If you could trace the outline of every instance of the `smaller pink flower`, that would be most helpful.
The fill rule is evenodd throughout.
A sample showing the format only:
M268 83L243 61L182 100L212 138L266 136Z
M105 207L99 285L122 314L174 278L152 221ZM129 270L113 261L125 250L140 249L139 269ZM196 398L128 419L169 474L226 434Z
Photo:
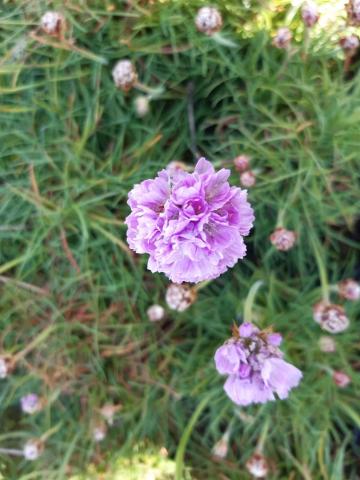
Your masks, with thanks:
M333 380L336 385L341 388L344 388L348 386L351 382L351 378L345 373L341 371L334 371L333 374Z
M303 5L302 10L302 18L304 22L304 23L307 27L311 27L315 25L317 22L319 18L318 8L316 4L317 3L311 2L313 1L308 1Z
M241 172L247 171L250 165L250 157L247 155L241 155L234 158L233 162L236 169Z
M101 442L106 438L107 430L106 426L105 424L101 422L94 426L92 433L93 440L97 443Z
M273 45L278 48L283 49L287 49L290 45L292 38L292 34L288 28L284 27L283 28L279 28L276 34L273 39Z
M345 312L344 308L340 305L327 303L327 302L322 301L313 306L313 317L316 323L318 323L322 329L329 332L334 334L339 333L345 330L349 327L349 320Z
M247 170L240 175L240 182L242 186L248 188L253 187L256 183L256 176L254 172L250 170Z
M352 279L346 279L339 283L338 286L339 295L345 299L355 301L360 299L360 287L359 283Z
M150 321L153 322L159 321L163 319L165 315L165 311L163 307L160 305L154 304L147 309L147 315Z
M334 353L336 350L336 344L333 338L329 336L324 336L326 335L319 337L319 342L318 342L320 350L325 353Z
M294 245L296 241L297 237L296 232L288 230L282 227L278 227L270 236L270 241L278 251L287 251L291 249Z
M213 7L206 6L199 9L196 16L195 20L195 24L198 31L210 36L219 31L222 27L223 22L221 14L217 8Z
M65 20L62 14L58 12L54 11L47 11L41 18L40 25L42 30L48 35L57 36L61 34L65 27Z
M116 87L126 92L130 90L136 83L138 78L137 73L135 67L130 60L124 59L117 62L112 71L112 75Z
M267 476L269 472L269 464L266 458L262 455L258 453L254 453L246 463L246 467L249 472L253 477L258 478L263 478Z
M346 6L347 13L348 17L348 23L351 25L359 26L360 24L360 0L349 0L349 1Z
M175 310L179 312L183 312L188 308L195 302L197 295L195 290L186 285L178 284L172 284L169 285L167 289L165 298L167 304L170 309Z
M219 459L225 459L228 453L229 443L230 432L226 431L221 438L214 446L212 449L212 452L213 456Z
M360 40L358 36L354 34L352 34L341 38L339 42L340 45L344 52L351 55L354 55L357 49L359 48L360 44Z

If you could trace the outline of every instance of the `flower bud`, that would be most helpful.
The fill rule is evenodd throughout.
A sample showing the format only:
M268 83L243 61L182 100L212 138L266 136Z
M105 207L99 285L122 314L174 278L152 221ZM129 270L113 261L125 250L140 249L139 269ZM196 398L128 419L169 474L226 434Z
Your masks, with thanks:
M192 305L195 301L197 296L195 290L186 285L173 283L168 286L166 293L166 302L170 309L175 310L179 312L183 312Z
M263 478L267 476L269 472L269 465L267 460L263 455L256 453L254 453L246 463L246 467L250 474L256 478Z
M282 227L280 227L275 229L275 230L270 236L270 241L277 250L282 251L287 251L291 249L294 245L296 241L297 237L296 232L288 230Z
M150 108L149 107L150 103L148 97L144 95L141 95L135 98L135 108L137 116L141 118L145 117L148 113Z
M112 71L113 80L117 88L121 89L126 92L130 90L137 82L137 73L135 68L130 60L126 59L118 61Z
M281 49L285 49L289 47L292 38L292 34L288 28L284 27L283 28L279 28L276 34L273 39L273 42L272 42L274 46Z
M2 379L6 378L9 374L11 369L10 366L9 358L5 356L0 356L0 379Z
M229 442L230 432L226 431L221 438L214 446L212 450L212 452L213 456L222 459L226 458L228 452Z
M333 338L329 336L322 336L319 338L319 342L318 342L320 350L325 353L334 353L336 350L336 344Z
M250 157L246 155L239 155L241 156L237 156L233 161L235 167L238 171L243 172L247 170L248 170L250 163Z
M42 406L42 403L38 395L33 393L31 393L24 396L20 399L21 408L23 412L31 415L41 410Z
M341 371L334 371L333 374L333 380L336 385L341 388L344 388L348 386L351 382L351 378L345 373Z
M93 428L92 432L93 440L97 443L98 443L102 442L105 438L107 433L107 429L105 424L103 423L99 423Z
M360 299L360 287L359 283L352 279L346 279L339 283L338 286L339 295L345 299L355 301Z
M341 332L345 330L349 327L349 320L342 306L322 301L313 306L313 317L316 323L318 323L322 329L331 333L335 334Z
M40 24L41 28L46 34L54 36L58 36L62 33L65 28L65 20L62 14L55 11L47 11L41 18Z
M250 170L247 170L240 175L240 182L242 186L247 188L252 187L256 184L256 176L254 172Z
M319 18L318 8L316 4L317 3L311 2L313 1L308 1L303 5L301 15L302 13L302 18L304 23L307 27L311 27L315 25L317 22Z
M348 22L350 25L359 26L360 24L360 0L349 0L348 5L347 3L346 7L348 18Z
M159 305L155 304L148 308L147 313L148 317L151 322L154 322L159 321L163 319L165 315L165 311L163 307Z
M203 7L198 10L195 20L195 23L197 30L207 35L211 35L217 32L221 29L222 25L222 17L220 13L217 8L213 7Z
M39 439L32 439L27 442L26 443L23 449L23 455L26 460L33 461L39 458L39 457L42 453L44 449L44 445L42 441Z

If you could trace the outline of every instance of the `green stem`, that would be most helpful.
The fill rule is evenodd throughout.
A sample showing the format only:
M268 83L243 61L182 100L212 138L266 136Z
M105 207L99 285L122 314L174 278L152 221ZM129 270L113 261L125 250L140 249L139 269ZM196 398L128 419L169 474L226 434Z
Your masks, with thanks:
M312 242L315 256L319 272L321 285L322 295L323 301L327 302L328 303L329 302L330 294L330 290L329 285L326 268L316 240L312 237Z
M199 283L195 286L193 287L196 292L197 290L197 292L202 289L206 287L211 281L212 280L207 280L203 281Z
M256 453L261 454L263 453L264 446L267 436L269 428L269 418L267 418L263 427L261 434L257 443L256 449Z
M24 357L32 350L38 345L44 341L57 327L57 324L53 324L43 330L39 335L22 350L15 355L12 359L15 363Z
M261 279L253 284L248 293L247 297L245 301L244 310L244 322L248 322L251 323L252 319L252 309L255 297L259 289L263 284L264 283Z

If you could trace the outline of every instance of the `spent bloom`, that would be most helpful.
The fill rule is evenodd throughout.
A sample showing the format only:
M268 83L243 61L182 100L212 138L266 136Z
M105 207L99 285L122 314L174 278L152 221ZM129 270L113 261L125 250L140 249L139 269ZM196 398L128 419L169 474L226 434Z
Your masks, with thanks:
M240 182L242 186L248 188L253 187L256 183L256 176L255 172L249 170L242 173L241 172L240 178Z
M288 28L284 27L280 28L279 28L274 37L272 42L274 46L281 49L285 49L289 47L292 38L292 34Z
M39 457L42 453L44 448L43 442L39 439L32 439L28 441L27 441L23 449L23 454L24 458L28 460L33 461L39 458Z
M188 308L195 302L197 295L196 291L192 288L186 285L170 284L167 289L165 299L167 304L170 309L181 312L184 311Z
M147 315L150 321L153 322L159 321L163 319L165 315L165 311L163 307L160 305L154 304L147 309Z
M243 237L248 235L252 227L254 218L253 210L247 200L247 192L235 187L231 187L227 181L231 171L224 169L216 172L210 162L202 157L197 163L193 174L178 169L172 176L167 170L162 170L155 179L146 180L136 186L129 192L128 203L131 208L131 213L126 219L128 244L136 253L149 253L148 268L153 272L162 272L175 283L190 282L197 282L216 278L233 266L246 255L246 248Z
M141 118L145 117L148 113L150 108L150 104L149 99L146 95L141 95L136 97L134 102L135 104L135 110L138 117Z
M336 351L336 344L333 338L329 336L325 336L325 335L320 337L318 342L320 350L325 353L332 353Z
M360 287L359 283L352 279L346 279L339 283L338 286L339 295L345 299L355 301L360 299Z
M267 460L264 456L259 453L254 453L246 463L246 467L249 472L253 477L258 478L263 478L267 476L269 472L269 464Z
M282 340L281 335L267 330L261 331L251 323L243 323L238 329L234 330L234 336L216 351L215 356L216 369L220 374L228 376L223 389L234 403L244 406L256 403L264 403L275 400L275 393L281 399L287 398L291 389L297 387L302 377L302 372L289 363L283 360L283 354L279 348Z
M347 3L346 7L348 18L348 23L351 25L359 26L360 24L360 0L349 0L348 5Z
M343 388L347 387L351 382L351 378L345 373L341 371L334 371L332 377L334 382L338 387Z
M95 425L92 431L92 434L94 441L98 443L101 442L105 439L107 432L106 424L100 423L96 425Z
M354 34L350 34L350 35L345 36L340 39L339 44L346 54L354 55L357 49L359 48L360 44L360 40L358 36Z
M240 155L236 157L235 157L233 161L235 167L238 171L242 172L247 171L250 165L250 157L247 155Z
M117 88L121 89L126 92L132 88L136 84L137 80L137 73L135 68L129 59L125 59L117 62L115 66L112 71L113 80Z
M296 241L297 237L296 232L288 230L282 227L280 227L275 229L275 230L270 236L270 241L275 248L280 251L287 251L291 249L294 245Z
M39 411L42 407L42 403L38 395L33 393L31 393L22 397L20 401L21 407L21 408L24 413L33 414Z
M339 305L335 304L331 304L325 301L321 301L314 305L313 310L313 317L316 323L318 323L323 330L336 334L345 330L349 327L349 320L347 316L343 307Z
M40 24L41 28L46 34L55 36L60 35L63 30L64 30L65 22L63 15L55 11L47 11L41 18Z
M316 3L312 1L308 1L303 5L301 13L304 24L308 27L310 27L314 26L317 22L319 18L319 14L317 5Z
M195 20L195 23L197 30L207 35L211 35L217 32L221 29L223 23L221 14L217 8L213 7L208 7L203 7L198 10Z

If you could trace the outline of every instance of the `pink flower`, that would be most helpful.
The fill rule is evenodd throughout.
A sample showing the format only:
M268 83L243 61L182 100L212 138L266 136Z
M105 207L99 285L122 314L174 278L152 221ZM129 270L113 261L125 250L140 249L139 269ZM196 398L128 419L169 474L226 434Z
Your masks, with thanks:
M241 155L234 158L233 162L236 169L241 172L248 170L250 163L250 157L246 155Z
M270 236L270 242L274 245L277 250L282 251L287 251L291 249L294 245L296 241L297 237L296 232L288 230L282 227L280 227L275 229L275 230Z
M304 22L307 27L311 27L315 25L317 22L319 18L318 8L316 4L317 3L311 2L313 1L308 1L303 5L302 10L302 18Z
M216 173L210 162L202 158L198 162L193 173L178 171L172 177L163 169L154 180L146 180L133 188L129 194L128 203L132 211L125 221L128 227L127 238L130 247L138 253L149 253L148 268L153 272L164 272L174 283L191 282L195 283L217 277L233 266L246 255L246 248L243 237L248 235L252 227L254 218L253 210L247 200L247 193L236 187L231 187L227 180L230 174L229 170L223 169Z
M351 378L345 373L341 371L334 371L333 374L333 380L336 385L341 388L345 388L347 386L351 383Z
M341 332L345 330L349 327L349 320L342 306L322 301L313 306L313 317L316 323L320 325L322 329L331 333L337 333Z
M356 26L360 25L360 0L349 0L348 5L347 3L346 8L348 16L348 22L350 25L354 25Z
M287 398L291 389L298 386L303 374L297 368L283 360L283 355L278 346L281 342L281 335L260 330L252 324L247 323L241 325L236 336L217 349L214 359L217 371L221 374L228 376L224 386L224 390L233 402L243 406L275 400L275 394L281 399Z
M159 321L163 319L165 315L165 311L163 307L160 305L154 304L147 309L147 315L150 321L153 322Z
M328 353L332 353L336 351L336 344L333 338L329 336L321 336L319 339L319 347L322 352Z
M195 302L197 295L195 290L186 285L170 284L167 289L165 299L167 304L170 309L180 312L184 311L188 308Z
M223 23L221 14L217 8L205 6L199 9L196 16L195 21L196 28L201 32L207 35L212 35L221 29Z
M274 46L280 49L284 49L288 48L291 42L292 36L292 34L288 28L284 27L283 28L279 28L276 34L273 39L273 42L272 42Z
M341 296L346 299L349 300L355 301L360 299L360 287L359 283L352 279L347 279L345 280L344 280L338 284L338 289L340 296Z
M137 82L137 73L135 68L131 61L127 59L125 59L117 62L112 71L113 80L117 88L121 89L126 92L130 90Z
M24 413L33 414L41 410L42 406L41 401L38 395L36 394L31 393L22 397L20 401L21 405L21 408Z
M65 25L65 20L62 14L55 11L47 11L41 18L40 24L41 28L45 33L49 35L56 36L60 35L64 29Z
M269 472L269 464L266 458L262 455L258 453L254 453L246 463L246 467L249 472L253 477L258 478L263 478L267 476Z
M240 182L242 186L248 188L253 187L256 183L256 176L254 172L250 170L243 172L240 176Z
M343 49L345 53L349 54L354 55L357 49L359 48L360 44L360 40L358 36L354 34L352 34L341 38L339 42L342 49Z

